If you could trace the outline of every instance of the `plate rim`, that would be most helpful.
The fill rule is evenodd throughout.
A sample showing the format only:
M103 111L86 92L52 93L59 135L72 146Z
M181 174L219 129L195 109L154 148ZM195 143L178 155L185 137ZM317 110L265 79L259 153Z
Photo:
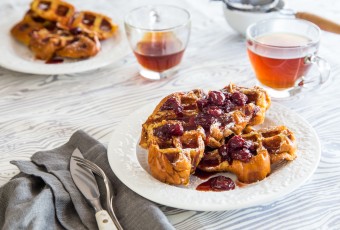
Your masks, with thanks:
M117 133L118 127L122 127L126 123L131 122L131 117L132 117L139 112L147 109L152 109L159 101L147 104L125 118L115 129L111 136L108 146L108 160L111 168L114 173L122 183L141 196L154 202L171 207L187 210L200 211L220 211L240 209L271 203L301 187L304 184L310 179L318 167L321 157L321 144L318 135L312 126L302 117L298 114L287 107L275 102L272 103L271 108L276 107L288 111L295 117L304 123L304 125L308 126L310 132L313 137L313 142L315 145L313 146L316 158L312 167L306 177L297 181L294 181L294 186L286 186L283 191L271 193L269 198L263 196L259 199L250 201L246 203L239 204L235 207L227 207L224 205L217 206L203 205L197 205L178 203L174 203L173 199L161 197L150 190L145 192L139 188L131 181L127 180L124 174L129 172L120 172L116 166L114 160L115 136ZM162 185L166 190L170 187L175 191L182 188L175 186L166 184L159 181L154 178L147 172L144 172L150 177L153 183ZM210 192L202 192L206 194L214 194L214 196L218 196L222 193ZM134 146L134 154L133 156L137 158L136 154L136 146ZM185 190L187 191L193 191L197 194L197 190ZM140 135L138 135L137 145L139 140ZM254 183L261 183L262 181ZM139 167L143 168L140 164Z

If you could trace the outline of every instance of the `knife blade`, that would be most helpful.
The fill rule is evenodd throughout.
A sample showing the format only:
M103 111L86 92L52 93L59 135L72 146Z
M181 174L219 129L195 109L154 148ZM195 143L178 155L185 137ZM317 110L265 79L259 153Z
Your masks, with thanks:
M72 154L70 161L70 170L71 176L76 186L86 199L92 206L95 210L95 215L98 227L101 230L117 229L107 211L102 208L99 198L100 198L100 194L96 180L92 172L91 171L80 166L77 163L73 158L74 155L78 157L83 158L83 156L77 147Z

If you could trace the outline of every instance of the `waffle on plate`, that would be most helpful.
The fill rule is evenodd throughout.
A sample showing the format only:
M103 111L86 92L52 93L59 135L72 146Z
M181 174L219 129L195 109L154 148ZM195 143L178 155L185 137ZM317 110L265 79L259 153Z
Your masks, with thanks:
M250 183L262 180L271 172L271 163L276 163L282 160L292 160L296 157L295 153L296 147L294 142L295 138L290 130L283 126L271 127L260 130L255 130L249 133L233 136L227 140L225 144L219 148L213 149L206 149L204 156L197 167L203 171L214 172L231 172L235 174L240 182Z
M264 179L270 173L271 164L283 160L295 160L295 139L293 133L284 126L280 126L257 130L253 127L262 124L265 118L265 113L270 106L271 101L266 91L259 87L246 88L230 84L222 89L205 93L201 90L197 89L187 92L180 92L171 94L163 99L157 106L142 126L140 146L148 150L148 162L152 175L157 179L168 184L185 185L189 183L190 175L194 173L197 168L210 172L233 172L241 182L250 183Z
M99 40L105 40L115 35L119 27L108 17L98 13L88 11L76 12L75 7L68 3L61 0L33 0L28 11L24 16L22 20L12 27L11 32L12 36L18 41L29 47L37 59L48 60L57 57L76 59L82 58L86 58L94 56L100 51L101 47Z

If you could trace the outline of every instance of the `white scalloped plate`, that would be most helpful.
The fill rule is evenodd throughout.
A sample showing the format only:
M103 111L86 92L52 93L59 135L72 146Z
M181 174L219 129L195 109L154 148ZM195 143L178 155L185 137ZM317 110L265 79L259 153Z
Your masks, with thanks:
M204 192L195 190L195 187L203 181L192 175L189 186L174 186L163 183L155 179L150 175L147 160L147 151L138 146L140 136L141 126L153 109L156 103L152 103L138 110L126 118L116 129L111 138L108 148L108 157L110 165L113 171L121 181L131 189L140 195L154 202L172 207L190 210L205 211L218 211L245 208L257 205L263 205L273 201L295 190L309 179L317 168L321 154L320 143L316 133L312 127L300 116L287 108L275 103L272 104L271 108L267 111L265 122L260 127L266 127L272 125L285 125L295 133L298 145L297 158L293 161L282 165L274 171L268 177L261 181L242 187L236 187L233 191L217 192ZM228 176L235 178L230 173L224 173Z
M0 49L1 51L0 66L14 71L33 74L67 74L83 72L92 70L103 67L117 61L127 55L130 51L126 40L123 34L123 27L121 23L118 23L119 27L119 31L117 35L111 38L101 42L101 51L95 56L87 59L79 60L75 60L65 59L63 63L55 64L46 64L44 61L35 59L33 53L25 46L14 39L10 33L10 29L18 22L22 19L29 6L19 1L15 8L8 7L10 8L6 11L8 17L2 17L0 24ZM87 9L95 10L92 2L92 8L89 4ZM88 3L91 1L85 1Z

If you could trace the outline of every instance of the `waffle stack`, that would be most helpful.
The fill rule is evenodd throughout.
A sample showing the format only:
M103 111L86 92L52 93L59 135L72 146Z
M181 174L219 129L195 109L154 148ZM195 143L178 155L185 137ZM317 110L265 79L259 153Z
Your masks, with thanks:
M18 41L29 47L38 59L49 60L55 57L62 57L75 59L92 57L100 51L101 46L100 41L113 36L119 27L107 16L89 11L76 12L75 7L69 3L59 0L35 0L31 3L30 8L24 16L22 20L12 27L11 32L12 36Z
M231 84L222 89L206 93L198 89L187 92L174 93L164 98L157 106L142 126L140 145L148 151L148 161L152 175L157 179L168 184L183 185L188 184L190 176L198 168L205 171L214 172L228 171L234 173L240 182L249 183L264 179L270 172L271 164L283 160L294 160L296 151L294 134L284 126L272 127L265 129L255 130L253 127L264 122L265 114L271 103L269 96L262 88L256 86L251 88L241 87Z

